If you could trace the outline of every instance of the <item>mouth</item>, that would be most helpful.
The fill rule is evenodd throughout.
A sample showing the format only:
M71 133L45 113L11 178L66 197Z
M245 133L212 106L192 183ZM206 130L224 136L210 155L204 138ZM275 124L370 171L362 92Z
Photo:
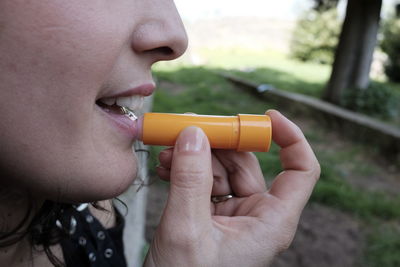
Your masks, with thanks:
M155 88L155 84L152 82L146 83L134 88L115 94L105 96L101 98L97 99L96 104L100 108L107 113L118 115L126 115L131 118L130 114L136 116L134 113L138 111L142 108L145 96L150 96L154 92Z
M139 110L142 108L144 100L144 95L133 95L135 96L119 97L111 97L98 99L96 102L96 106L98 107L105 118L107 118L113 128L117 129L121 133L128 137L129 140L140 140L141 136L141 130L140 123L136 114L138 114Z
M96 106L100 110L102 115L110 122L112 126L121 132L131 140L140 140L141 136L141 121L136 114L142 109L144 101L144 97L149 96L155 91L155 83L150 82L122 92L107 94L96 100Z
M144 96L140 95L133 95L135 96L119 97L102 98L96 101L96 105L98 105L104 112L109 113L116 115L124 115L128 117L132 120L136 119L135 113L143 107Z

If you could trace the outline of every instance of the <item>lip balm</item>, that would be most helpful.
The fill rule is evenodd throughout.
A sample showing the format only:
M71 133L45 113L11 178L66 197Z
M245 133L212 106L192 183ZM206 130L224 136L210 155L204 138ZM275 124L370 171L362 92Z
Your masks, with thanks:
M142 133L141 138L144 144L151 145L174 146L177 138L182 130L189 126L195 126L200 128L204 131L208 138L212 148L221 149L233 149L239 151L265 152L269 150L271 144L272 132L271 121L269 115L261 115L239 114L236 116L215 116L191 114L150 113L145 113L142 119Z

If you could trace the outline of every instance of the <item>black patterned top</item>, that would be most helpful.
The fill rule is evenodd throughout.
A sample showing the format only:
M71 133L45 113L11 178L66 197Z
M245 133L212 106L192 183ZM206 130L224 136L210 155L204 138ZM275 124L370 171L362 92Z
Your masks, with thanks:
M85 266L96 267L125 267L127 264L124 255L123 239L122 237L124 225L124 219L116 208L116 214L117 222L115 227L106 229L100 223L90 212L87 205L83 206L80 206L63 213L61 219L56 222L58 226L68 230L68 234L60 243L63 253L65 263L67 267L76 267Z

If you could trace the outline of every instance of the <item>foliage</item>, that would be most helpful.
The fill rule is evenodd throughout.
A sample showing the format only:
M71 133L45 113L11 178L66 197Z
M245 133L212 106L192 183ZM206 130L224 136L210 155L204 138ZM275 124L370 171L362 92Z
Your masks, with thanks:
M330 64L333 62L334 54L340 34L341 24L338 18L337 10L333 8L324 12L319 12L315 10L308 11L298 21L293 33L291 44L291 56L302 61L310 61L325 64Z
M326 11L333 8L336 8L338 4L339 0L314 0L314 9L320 12Z
M345 91L343 96L342 101L343 106L354 111L366 114L384 118L390 118L395 116L397 111L396 106L396 97L392 89L379 83L375 82L376 83L371 83L369 87L365 89L351 88Z
M380 266L391 267L400 266L400 230L398 226L387 224L389 225L385 225L380 224L375 227L376 229L368 235L367 246L365 250L366 259L365 266Z
M385 65L385 72L388 78L392 81L396 82L400 82L400 19L390 19L383 24L383 38L381 44L382 50L386 53L388 57L387 61Z

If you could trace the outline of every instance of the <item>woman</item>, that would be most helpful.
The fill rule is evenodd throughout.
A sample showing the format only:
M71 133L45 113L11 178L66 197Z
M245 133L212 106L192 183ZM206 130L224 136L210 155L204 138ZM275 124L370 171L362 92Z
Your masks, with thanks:
M172 0L61 1L55 0L28 1L22 0L1 0L0 5L0 91L2 103L0 110L1 225L1 244L0 261L2 266L50 266L61 263L73 266L124 266L120 230L123 225L121 216L115 213L107 200L119 196L132 182L138 168L135 155L131 151L131 145L138 133L119 111L120 106L138 109L143 97L152 94L155 88L150 69L156 61L174 59L183 54L187 46L187 37ZM211 152L207 138L199 128L189 127L180 134L176 146L161 153L158 174L171 183L168 202L145 262L145 266L264 266L271 262L273 256L288 246L293 238L300 214L319 175L319 165L311 149L300 130L277 111L269 111L273 125L274 140L281 148L282 171L268 192L257 161L253 154L228 151ZM210 201L211 195L224 195L233 194L235 198L215 203ZM98 255L101 240L114 249ZM94 201L101 209L86 208L77 204ZM95 228L105 235L89 234ZM79 233L87 237L83 239L75 235Z

